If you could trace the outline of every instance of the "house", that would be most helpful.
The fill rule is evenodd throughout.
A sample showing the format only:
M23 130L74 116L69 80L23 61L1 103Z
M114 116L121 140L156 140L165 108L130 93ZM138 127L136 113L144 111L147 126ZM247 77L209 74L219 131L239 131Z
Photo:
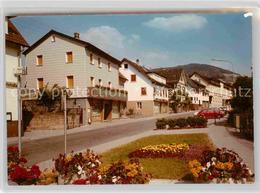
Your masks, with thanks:
M155 114L164 113L168 113L168 88L166 84L166 78L163 77L143 67L139 63L139 59L135 62L125 58L121 62L120 73L129 80L125 83L125 88L128 92L127 110L132 109L135 114L139 114L145 116L151 116Z
M6 73L5 71L6 77L6 103L7 125L7 131L8 137L17 136L18 134L18 97L17 92L18 94L17 88L18 78L15 74L18 68L22 66L22 52L24 48L29 46L27 42L11 21L8 17L5 20L6 29L5 34L5 44L6 48L5 59L6 64L5 65Z
M127 97L127 93L124 89L124 83L128 80L119 73L119 69L121 62L117 59L99 48L87 42L80 39L80 34L75 32L73 37L53 30L51 30L36 42L28 49L24 53L26 57L27 74L25 79L27 88L33 88L37 90L41 89L46 85L52 85L57 84L62 87L66 87L72 93L67 102L68 109L77 109L80 114L80 125L84 125L90 122L111 120L113 119L120 118L122 112L126 105Z
M167 81L167 85L169 85L170 89L169 95L170 99L169 98L170 102L171 103L175 101L171 99L173 95L181 101L179 102L184 102L189 96L190 102L190 108L194 110L208 108L209 99L208 92L205 87L205 86L196 81L189 78L189 77L182 68L173 68L169 70L168 68L160 68L158 69L154 69L153 71L161 75L166 77ZM177 111L181 111L185 110L182 108L188 108L179 106Z
M209 108L209 93L205 86L201 84L195 80L193 80L189 78L187 78L187 91L188 95L190 98L192 107L191 108L191 109L196 110L201 109L205 109Z
M196 72L189 77L193 80L205 86L209 93L209 107L220 107L224 106L228 108L230 108L230 100L231 100L233 96L232 91L232 86L228 84L221 80L209 78L202 75Z

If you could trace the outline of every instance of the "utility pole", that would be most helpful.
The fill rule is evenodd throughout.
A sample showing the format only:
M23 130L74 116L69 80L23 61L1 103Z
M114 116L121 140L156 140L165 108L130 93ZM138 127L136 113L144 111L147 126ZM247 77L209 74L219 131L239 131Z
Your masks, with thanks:
M66 89L62 90L64 91L63 94L64 110L64 152L66 155L67 151L67 94Z

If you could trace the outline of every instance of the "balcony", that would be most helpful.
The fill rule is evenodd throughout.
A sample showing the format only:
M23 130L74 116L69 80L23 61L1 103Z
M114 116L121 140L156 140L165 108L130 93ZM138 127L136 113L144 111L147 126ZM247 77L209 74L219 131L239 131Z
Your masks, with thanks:
M127 101L127 97L128 95L127 91L123 90L117 89L106 87L97 86L95 87L88 87L88 97L93 98L104 99L109 100L126 101Z

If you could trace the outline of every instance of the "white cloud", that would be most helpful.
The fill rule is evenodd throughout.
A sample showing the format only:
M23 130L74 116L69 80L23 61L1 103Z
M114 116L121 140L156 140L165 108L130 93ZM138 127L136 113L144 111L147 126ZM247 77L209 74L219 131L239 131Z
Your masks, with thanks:
M195 30L203 28L207 23L207 19L204 17L193 14L182 14L184 15L180 15L169 17L156 17L151 20L144 23L144 25L153 28L160 29L169 31L176 32L191 30Z
M84 34L84 31L81 36L82 38L83 39L108 52L112 54L115 54L116 51L120 52L121 51L124 49L124 42L126 38L125 36L120 33L117 29L109 26L99 26L97 27L93 27L87 30Z
M124 35L120 31L113 27L109 26L99 26L90 28L85 32L81 32L81 39L89 42L100 48L119 59L126 57L134 61L138 58L140 61L141 65L145 65L147 67L157 67L161 65L165 65L169 63L169 61L173 61L173 56L167 52L164 52L160 50L145 49L140 43L141 37L137 34Z
M127 49L128 51L129 47L133 46L139 41L140 37L138 34L133 34L129 35L129 37L124 35L119 31L115 28L110 26L99 26L95 27L90 27L87 31L82 33L81 38L91 43L109 53L117 57L125 57L125 54L127 54Z

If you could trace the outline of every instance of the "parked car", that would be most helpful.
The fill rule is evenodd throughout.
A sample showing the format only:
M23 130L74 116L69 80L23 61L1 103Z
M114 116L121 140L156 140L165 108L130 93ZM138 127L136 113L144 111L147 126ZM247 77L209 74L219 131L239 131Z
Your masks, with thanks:
M221 118L225 116L225 112L224 112L218 108L211 108L213 109L208 109L199 111L197 115L198 116L203 117L207 119L212 119Z

